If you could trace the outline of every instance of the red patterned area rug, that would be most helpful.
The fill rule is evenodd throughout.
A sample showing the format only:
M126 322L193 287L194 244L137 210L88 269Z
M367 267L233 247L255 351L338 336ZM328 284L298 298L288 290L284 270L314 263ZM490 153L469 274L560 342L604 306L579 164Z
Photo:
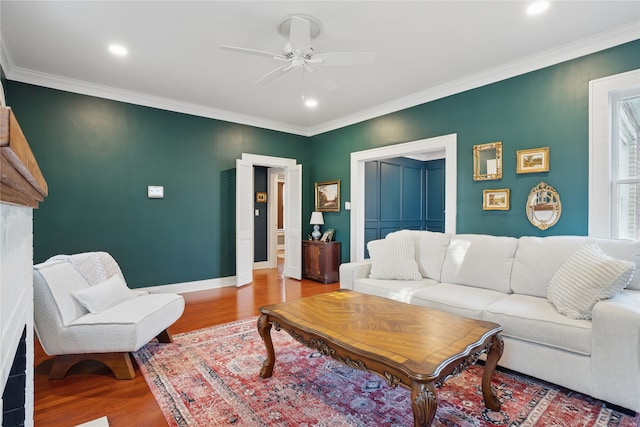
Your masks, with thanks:
M352 369L299 344L285 332L272 330L272 337L276 351L276 360L273 377L260 380L259 372L267 353L256 327L256 318L174 336L174 345L150 343L134 354L136 361L170 426L320 426L413 426L409 390L403 387L391 388L383 379L372 373ZM640 426L640 415L634 418L609 409L601 402L532 378L498 371L494 375L493 384L502 406L500 413L484 409L481 388L482 367L474 366L459 376L448 380L438 391L439 404L433 426L609 426L634 427Z

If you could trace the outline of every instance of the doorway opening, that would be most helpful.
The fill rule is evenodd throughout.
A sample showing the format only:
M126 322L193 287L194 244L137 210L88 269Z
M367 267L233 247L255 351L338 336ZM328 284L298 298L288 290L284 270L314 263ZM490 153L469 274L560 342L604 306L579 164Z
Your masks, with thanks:
M268 168L268 191L271 196L268 200L268 261L267 259L268 268L277 268L279 263L286 259L286 247L285 243L286 227L286 188L285 169L281 168Z
M236 285L240 286L252 282L253 278L254 244L254 166L264 166L268 168L280 168L284 170L285 189L284 200L284 221L286 225L284 235L285 250L287 254L284 264L284 276L301 280L301 253L302 225L301 221L302 201L302 165L297 164L295 159L282 158L242 153L242 159L236 159Z
M445 219L444 232L455 234L456 227L457 181L457 133L442 136L409 142L357 152L351 153L351 224L350 255L351 262L365 260L365 254L365 169L366 162L376 160L407 156L418 156L423 158L428 155L432 161L441 157L445 162Z

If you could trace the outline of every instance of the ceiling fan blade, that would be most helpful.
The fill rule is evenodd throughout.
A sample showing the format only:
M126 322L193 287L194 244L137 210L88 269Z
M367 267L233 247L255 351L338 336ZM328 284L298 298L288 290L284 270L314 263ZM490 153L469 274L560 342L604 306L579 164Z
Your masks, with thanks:
M224 50L245 54L248 54L256 56L269 57L269 58L287 60L287 58L280 54L273 53L269 52L246 48L236 47L237 46L220 45L219 47Z
M264 84L270 82L280 77L293 67L289 64L282 66L277 68L269 72L253 83L257 85Z
M314 79L324 88L328 90L335 90L338 86L336 82L327 74L322 70L318 68L314 68L308 65L307 64L304 68L305 71L313 75L313 79Z
M322 65L329 66L346 66L357 65L370 64L375 62L375 54L368 52L332 52L328 53L325 53L314 55L311 60L322 59Z
M310 23L308 20L293 16L291 21L290 34L290 44L292 51L295 54L298 50L302 56L303 56L310 52L311 45L310 40Z

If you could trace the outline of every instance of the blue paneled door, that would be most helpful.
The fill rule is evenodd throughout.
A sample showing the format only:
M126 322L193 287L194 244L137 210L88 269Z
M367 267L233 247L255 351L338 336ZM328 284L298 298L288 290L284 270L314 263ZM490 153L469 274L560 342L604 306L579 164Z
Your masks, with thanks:
M366 245L369 241L384 238L388 233L402 229L413 229L418 230L425 229L440 231L444 229L444 160L431 161L427 162L404 158L395 158L366 162L365 167L365 254L368 258Z
M445 226L445 159L439 159L425 162L427 181L427 186L426 224L425 229L431 231L444 232Z

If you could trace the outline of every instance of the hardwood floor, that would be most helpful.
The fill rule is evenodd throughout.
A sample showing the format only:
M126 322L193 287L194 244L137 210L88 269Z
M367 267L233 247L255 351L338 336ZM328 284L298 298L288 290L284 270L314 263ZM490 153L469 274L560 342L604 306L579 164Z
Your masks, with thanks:
M71 427L106 415L111 427L167 426L166 421L137 366L134 380L116 380L108 369L97 363L87 362L76 365L63 380L48 380L51 358L45 354L36 339L35 348L35 401L34 422L36 427ZM254 271L254 283L240 288L221 288L184 294L186 305L183 316L169 329L172 335L257 316L259 307L263 305L290 300L338 289L339 283L325 285L314 281L283 279L281 267L276 269Z

